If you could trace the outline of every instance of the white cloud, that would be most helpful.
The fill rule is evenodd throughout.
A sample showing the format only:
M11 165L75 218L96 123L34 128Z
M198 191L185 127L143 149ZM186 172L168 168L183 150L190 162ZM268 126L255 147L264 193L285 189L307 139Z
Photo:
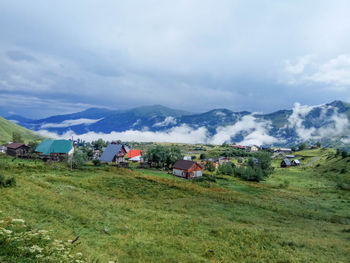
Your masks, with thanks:
M88 125L95 123L103 119L104 118L96 119L91 119L79 118L81 119L67 120L66 120L61 123L46 123L41 125L41 129L50 128L68 127L73 126L79 125L83 124Z
M332 84L338 86L350 86L350 54L342 54L324 63L318 65L316 71L310 75L305 77L306 80L308 80L319 83Z
M222 127L216 128L216 134L212 137L210 141L215 144L221 144L225 142L230 142L231 138L243 132L246 134L243 140L239 143L245 145L255 144L257 145L270 144L279 142L279 139L273 137L267 134L270 128L271 123L267 121L260 121L256 119L253 115L247 115L233 125Z
M154 124L153 127L163 127L171 125L175 125L177 122L175 118L171 116L169 116L165 118L164 121L160 122Z
M315 140L325 138L331 138L337 136L344 136L349 129L349 121L346 115L338 113L337 109L331 106L321 105L317 106L313 106L301 105L299 102L294 105L293 111L291 115L288 120L289 124L285 127L291 128L295 128L297 134L301 140L308 140L312 139ZM313 119L322 123L322 126L319 128L312 127L310 128L306 128L303 123L305 121L305 117L316 107L321 108L320 117L314 117ZM330 112L330 111L334 111L331 116L325 115Z
M289 59L284 61L284 72L282 75L282 81L292 85L298 84L304 86L310 84L314 84L318 91L319 92L329 91L348 92L350 84L350 53L345 53L336 56L330 59L323 59L310 55L308 55L298 58L296 63L293 64Z
M62 135L57 135L56 133L50 132L46 130L42 130L38 131L40 135L53 138L57 138L68 139L73 137L82 139L86 141L91 141L96 140L100 138L111 141L114 140L130 141L149 142L162 142L185 143L205 143L207 140L207 130L202 127L197 129L193 129L185 125L183 125L171 129L165 132L161 132L141 131L130 130L122 132L112 132L108 134L102 133L89 132L81 135L77 135L70 131Z
M311 55L305 55L307 56L298 57L296 62L294 63L289 60L285 60L284 63L285 71L292 74L299 74L303 73L304 70L306 65L307 65L310 63L313 56Z
M219 111L218 111L214 114L217 116L220 116L223 117L227 115L223 112Z

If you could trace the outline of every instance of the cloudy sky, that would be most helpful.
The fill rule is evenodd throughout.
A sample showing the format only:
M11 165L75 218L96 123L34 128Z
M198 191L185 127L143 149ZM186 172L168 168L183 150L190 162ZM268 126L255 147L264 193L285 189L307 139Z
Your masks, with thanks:
M294 0L275 1L249 0L182 0L174 1L160 0L100 1L94 0L56 1L38 0L24 1L2 0L0 4L0 115L5 116L14 113L33 118L78 111L90 107L105 107L123 109L144 105L160 104L175 108L198 112L219 108L227 108L237 111L243 110L269 112L284 108L292 108L295 102L311 105L324 103L337 99L350 101L350 1Z

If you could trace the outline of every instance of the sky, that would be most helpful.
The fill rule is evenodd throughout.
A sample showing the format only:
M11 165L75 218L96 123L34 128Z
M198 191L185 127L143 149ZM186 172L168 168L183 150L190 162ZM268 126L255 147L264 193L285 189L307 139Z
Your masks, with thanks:
M30 118L37 118L79 111L91 107L104 107L116 109L126 109L144 105L159 104L173 108L196 112L202 112L217 108L227 108L234 111L271 112L281 109L291 109L296 102L306 105L316 105L337 100L350 101L350 1L294 0L275 1L259 0L181 0L175 1L133 0L127 1L109 0L99 1L95 0L55 1L39 0L23 1L1 0L0 5L0 115L18 114Z

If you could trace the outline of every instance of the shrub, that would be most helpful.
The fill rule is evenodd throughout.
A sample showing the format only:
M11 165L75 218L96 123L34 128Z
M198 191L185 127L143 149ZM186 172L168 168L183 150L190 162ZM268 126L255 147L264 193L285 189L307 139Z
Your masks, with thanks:
M348 152L346 150L342 150L344 151L341 151L341 154L342 158L347 158L348 156Z
M87 161L87 155L81 151L79 150L78 150L74 152L71 162L72 162L72 166L74 169L78 169L84 166Z
M99 159L95 159L94 158L93 163L95 166L100 166L101 165L101 161Z
M208 171L211 172L215 171L215 167L213 163L214 162L207 161L204 168L206 168L204 169Z
M220 165L219 165L218 169L218 173L221 174L228 175L232 175L234 174L234 170L235 166L234 163L224 163Z
M252 181L259 182L265 178L264 174L261 168L254 168L247 166L249 167L238 167L234 169L234 174L235 176L247 181Z
M16 184L16 178L14 177L6 178L4 175L0 174L0 187L4 188L9 187L15 186Z

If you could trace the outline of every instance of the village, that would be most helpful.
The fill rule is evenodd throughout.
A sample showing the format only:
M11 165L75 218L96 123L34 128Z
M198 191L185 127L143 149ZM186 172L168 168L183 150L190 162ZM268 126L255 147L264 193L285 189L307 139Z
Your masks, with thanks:
M178 145L166 145L150 143L124 143L120 141L106 142L101 139L90 143L79 140L60 140L46 139L39 143L32 143L26 144L18 142L11 142L5 145L0 146L0 152L9 156L17 158L34 159L39 159L45 162L66 162L72 169L83 165L89 162L96 166L105 165L110 165L124 168L147 169L160 169L177 177L188 179L192 179L201 177L205 174L209 174L218 173L230 175L238 175L242 173L247 173L264 174L257 176L240 176L242 179L254 181L258 181L262 180L271 173L271 161L273 160L275 167L287 168L293 166L299 166L301 163L293 153L301 148L316 149L320 147L320 143L309 146L302 144L298 147L288 148L260 146L255 145L247 146L235 144L211 145L190 145L186 144Z

